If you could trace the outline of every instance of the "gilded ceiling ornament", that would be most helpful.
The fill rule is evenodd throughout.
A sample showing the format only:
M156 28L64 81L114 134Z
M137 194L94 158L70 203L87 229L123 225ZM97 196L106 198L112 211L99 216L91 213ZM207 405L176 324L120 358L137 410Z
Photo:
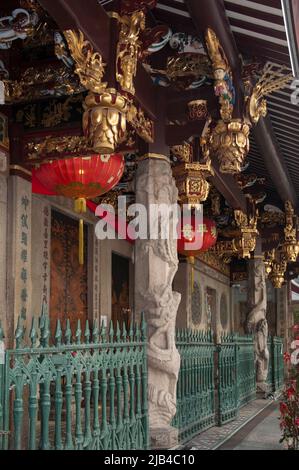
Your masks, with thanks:
M214 174L210 159L204 163L194 162L187 163L183 162L174 166L173 173L178 190L180 204L186 204L195 207L206 200L209 194L210 186L206 178Z
M72 57L75 63L75 71L79 76L81 84L88 90L94 93L102 93L106 88L108 84L101 82L105 71L105 65L103 62L102 57L98 52L94 52L93 48L89 41L85 40L83 33L80 30L78 33L72 30L67 30L63 32L68 44Z
M281 247L281 251L284 257L287 262L296 262L299 252L299 243L297 240L297 218L295 214L294 210L290 201L285 201L285 226L284 230L285 240Z
M128 15L121 16L113 11L110 15L114 18L117 19L120 25L120 31L116 54L116 79L123 91L133 96L135 95L134 79L137 72L137 65L142 43L140 39L140 33L145 30L145 14L142 10L137 10Z
M150 118L146 116L142 108L132 103L128 104L128 108L126 116L128 121L134 129L137 134L145 141L149 143L154 143L154 122Z
M250 126L239 119L234 119L227 123L219 120L216 126L209 134L206 140L209 148L214 155L218 158L220 165L220 171L223 173L235 174L240 172L244 164L245 159L249 151L249 142Z
M180 204L186 204L195 207L207 200L210 189L210 185L206 178L214 175L214 171L212 167L211 160L208 154L204 156L204 161L200 162L194 161L193 148L192 144L185 142L183 144L171 147L172 154L178 158L180 163L176 164L173 169L173 174L177 185L179 196L179 200Z
M0 49L9 49L12 45L13 41L20 39L24 40L25 39L33 34L34 30L38 23L39 19L38 15L36 11L29 11L23 8L18 8L12 11L11 15L0 18Z
M285 214L281 211L272 211L268 210L261 213L259 222L262 227L269 226L267 227L272 227L276 225L280 225L281 226L285 224Z
M270 274L272 270L273 262L274 262L276 253L275 254L275 249L272 249L272 250L265 252L263 256L264 263L265 267L265 272L267 278Z
M275 65L271 63L267 63L260 78L256 84L251 90L250 96L246 97L247 112L249 119L253 124L257 124L260 118L267 116L267 103L264 98L275 91L283 87L293 79L293 75L285 72L285 67ZM246 83L250 88L250 81Z
M151 74L155 82L164 87L169 86L172 84L179 89L193 89L202 86L207 80L213 76L210 61L207 55L187 53L183 53L176 56L170 56L167 60L166 69L157 69L152 67L146 63L143 64L144 68Z
M272 283L274 287L274 288L279 289L281 288L285 280L285 275L287 268L287 264L286 260L282 257L281 256L279 260L274 260L272 263L272 267L271 271L269 275L269 279Z
M234 107L235 97L235 92L232 77L232 73L225 53L214 31L209 28L206 32L205 38L209 56L212 63L213 73L215 82L214 87L215 93L219 98L221 119L226 122L231 121Z
M202 120L206 119L208 114L207 105L207 101L205 100L193 100L188 103L189 115L189 120L191 121L198 120Z
M117 146L124 141L126 133L126 129L127 99L114 89L107 89L100 94L89 93L85 100L85 111L83 117L83 130L88 142L88 145L92 147L95 152L105 154L110 154L115 152Z
M176 145L171 147L171 151L172 155L178 159L178 161L182 162L189 163L192 161L193 157L193 145L187 142L185 142L180 145Z
M73 74L71 70L62 65L58 68L48 67L41 69L37 69L33 67L30 67L23 72L21 79L13 81L9 80L4 80L5 86L6 101L12 103L33 100L46 97L60 96L80 93L84 90L77 77Z
M33 163L34 163L34 160L42 160L44 161L50 159L57 158L61 159L63 155L76 155L80 154L85 155L90 155L92 152L92 148L88 147L85 137L81 136L63 136L59 137L48 136L41 138L37 141L29 142L26 145L25 150L27 155L27 159Z
M208 57L204 55L196 54L197 55L191 54L186 53L181 55L168 58L167 62L166 71L164 72L168 78L172 81L182 78L190 78L193 80L198 79L204 76L211 76L212 72L211 69L211 65Z
M248 216L243 211L239 210L235 210L234 213L236 223L239 230L240 235L228 241L219 241L212 249L216 254L222 258L225 257L231 258L230 257L236 256L241 259L250 258L251 254L255 249L256 245L256 240L258 233L257 226L258 214L258 210L254 215Z

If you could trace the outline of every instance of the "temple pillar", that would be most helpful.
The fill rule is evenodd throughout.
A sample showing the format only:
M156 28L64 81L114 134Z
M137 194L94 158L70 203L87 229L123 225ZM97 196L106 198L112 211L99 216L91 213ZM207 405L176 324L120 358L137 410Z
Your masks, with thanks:
M267 309L267 293L264 262L261 256L260 257L256 257L248 262L248 310L249 312L246 321L246 326L247 332L254 335L255 349L256 383L258 391L267 392L267 387L266 382L268 373L269 359L269 352L267 344L268 334L268 325L266 317Z
M1 301L0 312L0 320L4 329L5 335L7 337L6 325L7 321L7 315L6 292L7 281L6 278L7 274L6 269L7 249L6 245L7 241L7 178L5 174L0 174L0 267L1 265L0 274L0 297Z
M8 249L7 262L7 272L8 270L7 287L8 303L7 307L9 314L7 320L7 329L8 347L12 346L17 320L19 316L28 327L28 319L32 316L31 307L31 240L31 224L32 202L31 182L24 179L19 176L10 176L8 187L8 234L7 245Z
M178 430L171 426L172 420L176 413L176 395L177 383L180 366L180 357L175 344L175 328L177 312L181 297L179 293L173 292L172 287L173 280L178 268L177 241L173 236L172 227L174 223L173 218L169 225L170 236L166 239L150 239L152 238L137 240L135 244L135 310L137 314L144 311L148 330L148 395L151 444L153 448L170 448L178 444ZM143 205L147 211L147 219L149 223L151 216L149 209L151 204L163 204L169 206L177 203L178 194L168 158L164 155L148 154L139 163L136 178L136 202Z

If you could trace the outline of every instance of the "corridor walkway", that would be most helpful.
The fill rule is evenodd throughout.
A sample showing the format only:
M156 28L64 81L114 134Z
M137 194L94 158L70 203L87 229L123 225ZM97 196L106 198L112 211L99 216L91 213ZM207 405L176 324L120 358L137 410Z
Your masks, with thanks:
M235 434L231 438L218 448L218 450L284 450L284 445L279 443L281 436L279 425L279 411L277 402L274 402Z

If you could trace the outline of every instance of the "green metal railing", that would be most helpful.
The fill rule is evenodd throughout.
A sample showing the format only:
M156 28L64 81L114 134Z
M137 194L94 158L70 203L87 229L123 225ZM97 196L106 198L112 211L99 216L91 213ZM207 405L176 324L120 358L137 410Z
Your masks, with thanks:
M179 438L180 442L186 441L205 429L209 428L215 424L215 416L214 393L215 389L214 378L214 357L215 347L213 341L213 336L211 332L204 332L188 330L178 330L176 333L176 342L181 358L181 364L177 389L177 412L172 424L179 429Z
M103 326L99 329L96 322L91 332L88 321L83 332L79 321L73 340L69 320L63 333L60 322L57 322L54 345L49 345L50 333L48 316L43 314L40 320L38 329L34 319L29 336L32 345L24 346L25 330L19 321L15 336L16 348L5 352L5 365L0 365L0 449L83 450L114 450L147 449L149 445L147 387L146 325L143 319L140 325L132 323L128 332L124 324L122 331L117 324L115 331L111 323L109 331Z
M254 347L253 336L240 336L237 334L223 334L217 347L218 355L218 424L222 425L236 418L239 408L256 397L255 369L254 362Z
M284 383L284 373L283 350L283 339L279 337L268 337L269 361L269 368L268 373L267 382L271 391L275 393L279 392L283 389Z
M256 398L256 383L255 356L254 347L253 336L238 336L236 337L238 349L238 353L237 374L238 380L237 384L238 394L238 406L240 407Z

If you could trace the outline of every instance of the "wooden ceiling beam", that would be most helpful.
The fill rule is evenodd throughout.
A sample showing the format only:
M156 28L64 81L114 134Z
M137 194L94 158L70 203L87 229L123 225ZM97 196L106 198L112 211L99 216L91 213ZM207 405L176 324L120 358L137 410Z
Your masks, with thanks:
M220 171L218 162L213 159L214 176L209 178L210 181L216 188L225 198L228 204L234 209L240 209L246 213L247 211L247 202L246 198L240 189L232 175L220 173Z
M280 197L283 202L289 200L296 209L298 205L298 200L294 186L290 177L288 169L286 165L278 143L273 130L270 118L266 117L267 118L261 118L257 126L254 128L253 133L261 155L264 161L267 171L271 178Z

